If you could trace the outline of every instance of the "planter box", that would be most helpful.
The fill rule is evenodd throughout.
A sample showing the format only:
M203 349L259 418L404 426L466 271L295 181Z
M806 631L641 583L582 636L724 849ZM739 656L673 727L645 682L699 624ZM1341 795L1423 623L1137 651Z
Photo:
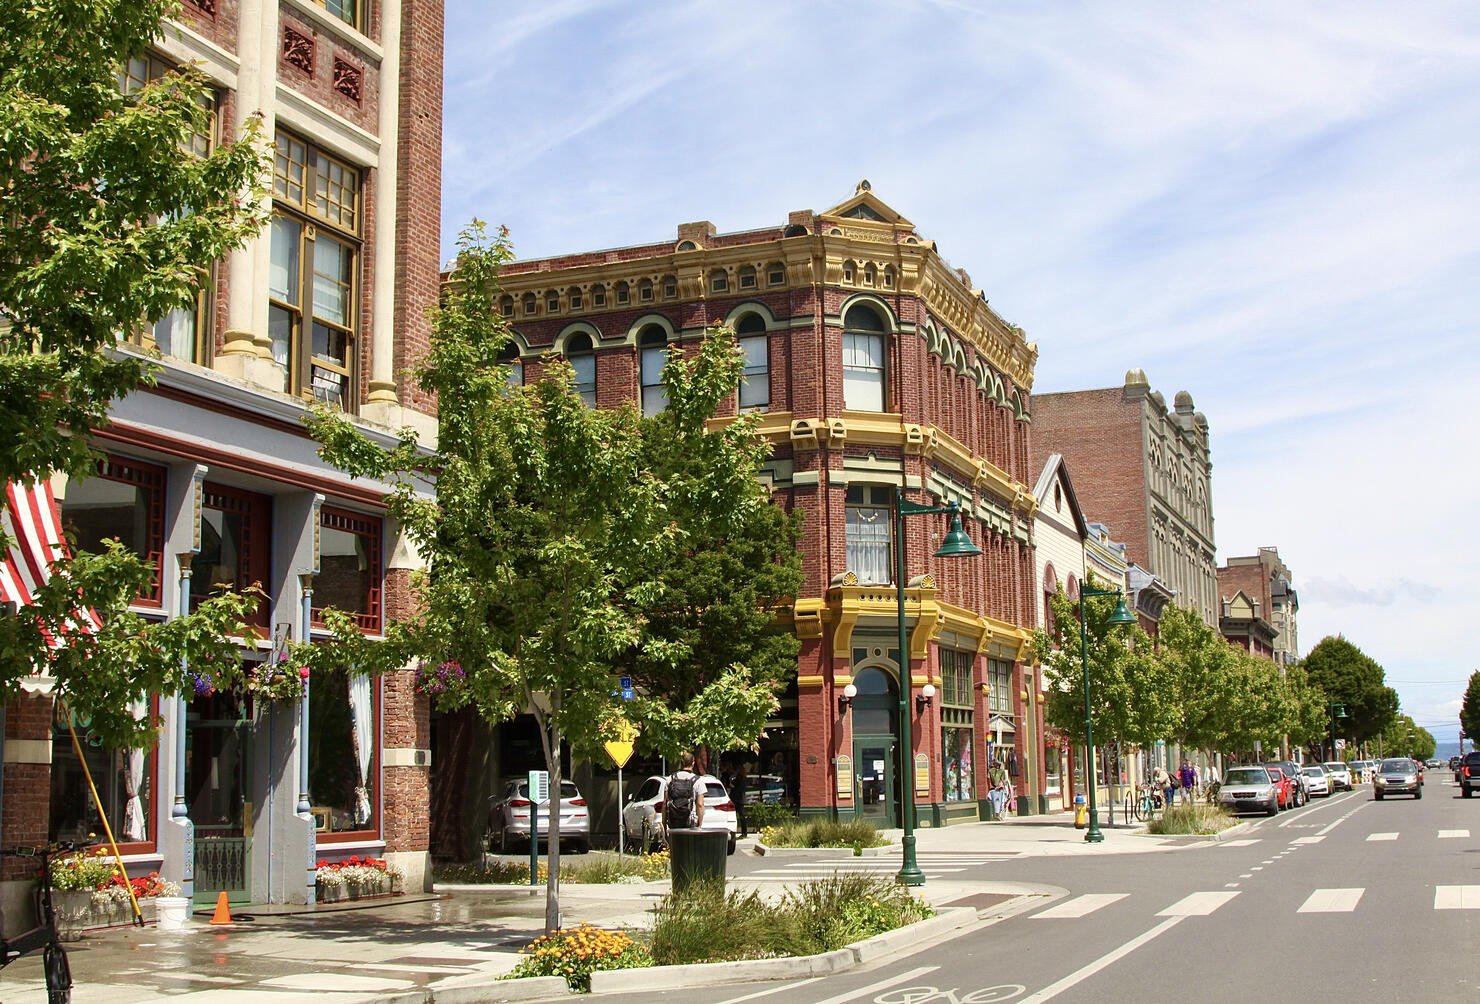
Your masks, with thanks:
M373 885L350 885L346 883L332 886L322 883L316 885L315 898L317 902L327 903L386 897L401 894L400 882L387 880Z
M84 931L129 925L133 923L133 914L130 902L109 900L102 906L95 905L91 891L53 891L52 895L58 931L62 941L76 941L81 939ZM142 897L138 902L145 924L152 924L155 920L155 899Z

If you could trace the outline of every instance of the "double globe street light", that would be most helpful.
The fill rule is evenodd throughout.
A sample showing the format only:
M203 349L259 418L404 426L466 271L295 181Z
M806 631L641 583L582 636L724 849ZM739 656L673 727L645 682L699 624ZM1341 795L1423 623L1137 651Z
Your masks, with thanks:
M959 503L952 501L943 506L925 506L905 500L902 486L894 486L896 508L895 535L898 640L901 679L899 707L901 727L900 766L903 862L897 877L901 883L910 886L924 885L925 877L917 864L914 819L915 780L912 764L912 738L910 698L912 688L907 641L905 591L906 587L904 518L908 516L949 513L951 517L948 533L934 557L945 558L979 555L983 552L970 539L963 529ZM934 695L934 687L927 682L916 702L921 714Z
M1085 598L1115 595L1118 599L1116 607L1107 620L1109 626L1131 625L1136 623L1136 618L1127 608L1120 589L1099 590L1081 586L1079 593L1079 617L1081 629L1081 644L1086 736L1085 759L1085 776L1088 795L1088 827L1085 837L1085 842L1102 842L1104 838L1099 826L1096 802L1096 784L1089 677Z

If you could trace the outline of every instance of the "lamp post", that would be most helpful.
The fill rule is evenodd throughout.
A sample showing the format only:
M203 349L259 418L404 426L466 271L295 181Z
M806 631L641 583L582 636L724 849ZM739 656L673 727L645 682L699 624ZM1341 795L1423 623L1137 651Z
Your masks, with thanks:
M1339 760L1336 747L1337 737L1337 718L1348 718L1345 703L1329 702L1327 708L1331 722L1331 761Z
M1094 768L1094 747L1092 735L1092 720L1087 652L1087 636L1085 598L1115 595L1119 601L1106 623L1113 626L1136 623L1136 617L1127 609L1120 589L1098 590L1081 586L1079 593L1079 616L1081 627L1081 649L1085 711L1086 738L1085 757L1085 775L1088 794L1088 827L1085 837L1085 842L1102 842L1104 838L1099 826L1096 804L1096 782Z
M900 666L900 695L899 706L901 729L900 761L902 844L902 866L897 878L903 884L913 886L924 885L925 878L917 863L914 830L914 789L910 695L912 690L905 607L905 547L904 520L906 516L949 513L951 518L945 541L935 553L936 557L961 557L982 554L981 549L970 540L962 526L959 503L953 501L944 506L924 506L905 500L902 486L896 486L894 492L896 505L895 536L898 641Z

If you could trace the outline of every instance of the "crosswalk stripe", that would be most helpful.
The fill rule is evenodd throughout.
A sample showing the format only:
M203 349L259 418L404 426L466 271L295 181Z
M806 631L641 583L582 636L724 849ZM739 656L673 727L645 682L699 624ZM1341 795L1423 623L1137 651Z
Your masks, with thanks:
M1470 909L1480 910L1480 885L1456 885L1448 886L1436 886L1434 906L1435 910Z
M1162 917L1207 916L1237 896L1239 892L1205 891L1190 894L1157 914Z
M1318 843L1324 840L1324 836L1315 835L1313 836L1306 836L1297 838L1292 843L1299 844L1311 844Z
M1368 842L1381 841L1396 841L1399 835L1397 832L1376 832L1368 835L1366 839Z
M1035 915L1031 919L1058 919L1082 917L1120 900L1126 898L1127 894L1092 893L1084 894L1056 905Z
M1300 913L1330 913L1351 912L1355 909L1365 890L1361 888L1337 888L1335 889L1318 889L1311 893L1304 903L1296 912Z
M1438 838L1441 839L1453 838L1468 839L1470 835L1470 829L1442 829L1438 831Z

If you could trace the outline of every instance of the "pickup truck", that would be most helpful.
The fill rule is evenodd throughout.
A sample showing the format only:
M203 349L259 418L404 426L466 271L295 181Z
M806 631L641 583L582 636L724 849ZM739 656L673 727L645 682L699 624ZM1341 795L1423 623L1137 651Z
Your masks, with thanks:
M1480 789L1480 751L1473 751L1463 756L1456 770L1456 775L1461 787L1462 797L1470 798L1475 791Z

